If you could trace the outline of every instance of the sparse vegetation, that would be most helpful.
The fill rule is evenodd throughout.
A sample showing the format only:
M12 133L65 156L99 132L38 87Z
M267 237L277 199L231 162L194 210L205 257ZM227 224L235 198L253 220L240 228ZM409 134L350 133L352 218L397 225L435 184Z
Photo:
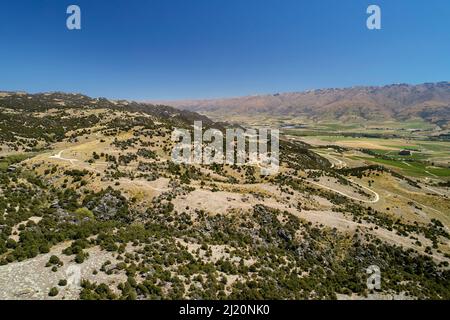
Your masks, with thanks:
M2 156L0 163L0 265L15 268L25 261L42 261L39 272L55 280L43 290L44 295L58 298L66 294L68 280L60 277L67 264L86 267L79 292L79 299L335 299L343 295L368 296L365 271L369 265L377 264L383 271L382 295L407 295L418 299L450 299L448 218L440 213L449 211L446 168L429 168L428 160L415 156L401 167L390 164L403 160L385 153L340 146L330 141L320 148L298 140L281 139L281 167L278 175L265 177L254 166L202 165L181 165L170 161L172 127L190 128L193 119L204 119L209 126L214 124L202 116L162 106L152 106L55 93L47 95L12 95L0 98ZM436 174L433 184L407 172L403 166L421 169ZM374 193L381 196L383 201L374 201ZM410 200L408 193L416 194Z

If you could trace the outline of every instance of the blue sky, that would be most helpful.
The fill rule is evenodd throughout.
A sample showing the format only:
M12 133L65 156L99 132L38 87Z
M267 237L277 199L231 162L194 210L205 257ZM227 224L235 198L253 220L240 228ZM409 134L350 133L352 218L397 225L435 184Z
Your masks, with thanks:
M417 83L450 80L450 0L370 0L309 0L70 0L21 0L9 1L3 0L0 12L0 90L23 90L31 92L54 91L80 92L90 95L141 100L156 99L208 98L291 91L330 87L344 87L356 85L379 85L402 82ZM366 28L366 9L369 4L378 4L382 10L382 31L371 31ZM71 4L80 5L82 12L82 31L69 31L66 27L66 8Z

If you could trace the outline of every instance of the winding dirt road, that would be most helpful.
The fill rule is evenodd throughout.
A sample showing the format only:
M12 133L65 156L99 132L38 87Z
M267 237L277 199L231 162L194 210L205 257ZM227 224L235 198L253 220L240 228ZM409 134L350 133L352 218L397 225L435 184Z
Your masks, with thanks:
M73 163L80 160L75 159L65 158L62 157L62 153L68 150L62 150L60 151L55 155L49 157L49 158L54 159L56 159L64 161L68 161L72 164L75 164Z
M67 161L71 163L71 165L81 167L99 173L101 173L101 171L92 167L92 166L85 162L81 162L80 160L76 159L66 158L62 157L62 153L68 151L67 148L66 150L62 150L58 152L58 153L54 155L49 157L49 158L54 159L65 161ZM132 180L128 178L120 178L120 182L129 184L134 185L138 185L140 186L149 188L155 191L161 192L165 192L170 191L170 188L160 188L152 186L150 182L145 180ZM101 164L105 164L107 163L103 163Z
M324 188L337 193L348 198L358 201L368 203L377 203L380 199L380 197L378 193L369 188L364 186L357 183L352 180L348 180L351 182L368 191L372 193L375 197L375 198L371 200L359 199L355 197L346 194L341 191L335 189L330 187L325 186L316 182L307 180L310 183L316 185L322 188Z

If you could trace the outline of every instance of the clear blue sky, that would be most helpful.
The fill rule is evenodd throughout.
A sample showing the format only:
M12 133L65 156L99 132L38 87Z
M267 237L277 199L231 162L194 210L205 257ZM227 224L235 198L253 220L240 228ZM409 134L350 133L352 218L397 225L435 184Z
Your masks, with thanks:
M169 99L235 96L262 93L301 91L306 89L360 85L377 85L402 82L415 83L450 80L450 0L308 0L70 0L15 0L1 2L0 15L0 90L23 90L31 92L54 91L81 92L93 96L134 99ZM382 31L369 31L366 27L366 9L369 4L379 4L382 10ZM82 31L70 31L66 29L66 7L71 4L80 5L82 12Z

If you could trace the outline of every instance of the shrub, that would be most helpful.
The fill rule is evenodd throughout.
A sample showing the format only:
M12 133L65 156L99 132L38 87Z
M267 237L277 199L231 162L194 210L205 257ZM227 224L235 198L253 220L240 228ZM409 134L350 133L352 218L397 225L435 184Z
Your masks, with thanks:
M57 288L56 287L52 287L54 288L51 288L48 294L48 295L52 297L57 296L59 292Z

